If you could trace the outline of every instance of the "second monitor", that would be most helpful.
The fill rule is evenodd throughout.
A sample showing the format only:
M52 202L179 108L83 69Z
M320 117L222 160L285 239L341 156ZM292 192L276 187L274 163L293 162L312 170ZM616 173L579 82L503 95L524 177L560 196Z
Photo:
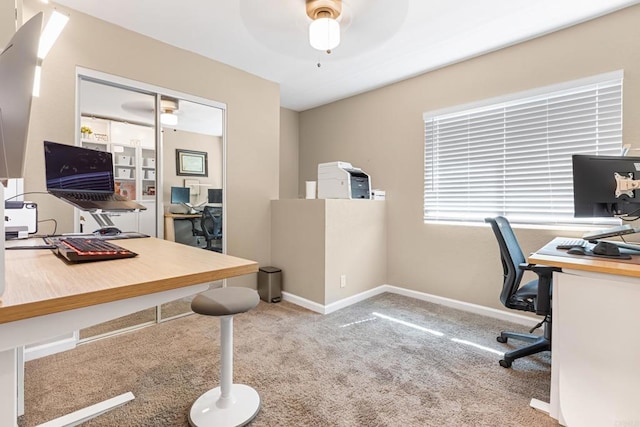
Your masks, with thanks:
M222 189L208 189L208 203L211 204L221 204L222 202Z

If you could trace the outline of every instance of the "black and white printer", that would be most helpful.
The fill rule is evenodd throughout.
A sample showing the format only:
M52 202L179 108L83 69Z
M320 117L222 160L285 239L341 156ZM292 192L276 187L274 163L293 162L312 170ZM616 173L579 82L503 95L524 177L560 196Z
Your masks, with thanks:
M318 165L318 199L371 199L370 181L370 177L359 168L355 168L349 162L335 161L337 162L322 163Z

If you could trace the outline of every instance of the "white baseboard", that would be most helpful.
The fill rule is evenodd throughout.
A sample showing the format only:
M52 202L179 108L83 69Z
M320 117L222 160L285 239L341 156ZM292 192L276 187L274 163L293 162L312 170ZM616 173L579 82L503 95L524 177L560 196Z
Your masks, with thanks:
M282 292L283 301L284 300L321 314L328 314L385 292L393 293L461 310L518 324L523 325L528 327L532 327L538 323L537 319L522 315L466 302L456 300L385 284L361 293L335 302L327 305L323 305L295 295L287 292Z
M386 292L384 285L338 301L327 305L322 305L301 297L283 291L282 296L283 300L287 301L321 314L328 314L351 305L367 299L376 295Z
M287 292L282 291L282 300L287 301L299 306L315 312L321 314L325 314L325 306L314 302L309 300Z

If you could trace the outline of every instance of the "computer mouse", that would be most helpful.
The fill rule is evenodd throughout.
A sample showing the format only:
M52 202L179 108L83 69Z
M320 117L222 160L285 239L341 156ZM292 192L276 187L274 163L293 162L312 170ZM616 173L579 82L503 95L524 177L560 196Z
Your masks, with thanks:
M580 246L574 246L567 251L568 254L575 255L586 255L586 252L584 247Z
M597 255L614 256L619 256L620 252L619 248L616 244L604 241L601 241L595 245L593 249L593 253Z
M102 236L113 236L117 235L121 233L120 229L116 227L103 227L97 230L96 229L96 233Z

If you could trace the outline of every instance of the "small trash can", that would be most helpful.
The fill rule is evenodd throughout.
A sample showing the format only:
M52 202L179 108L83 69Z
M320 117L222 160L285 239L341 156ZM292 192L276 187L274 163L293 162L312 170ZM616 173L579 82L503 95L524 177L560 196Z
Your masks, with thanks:
M258 294L262 300L271 303L276 303L281 301L282 273L281 269L274 267L260 267L258 274Z

